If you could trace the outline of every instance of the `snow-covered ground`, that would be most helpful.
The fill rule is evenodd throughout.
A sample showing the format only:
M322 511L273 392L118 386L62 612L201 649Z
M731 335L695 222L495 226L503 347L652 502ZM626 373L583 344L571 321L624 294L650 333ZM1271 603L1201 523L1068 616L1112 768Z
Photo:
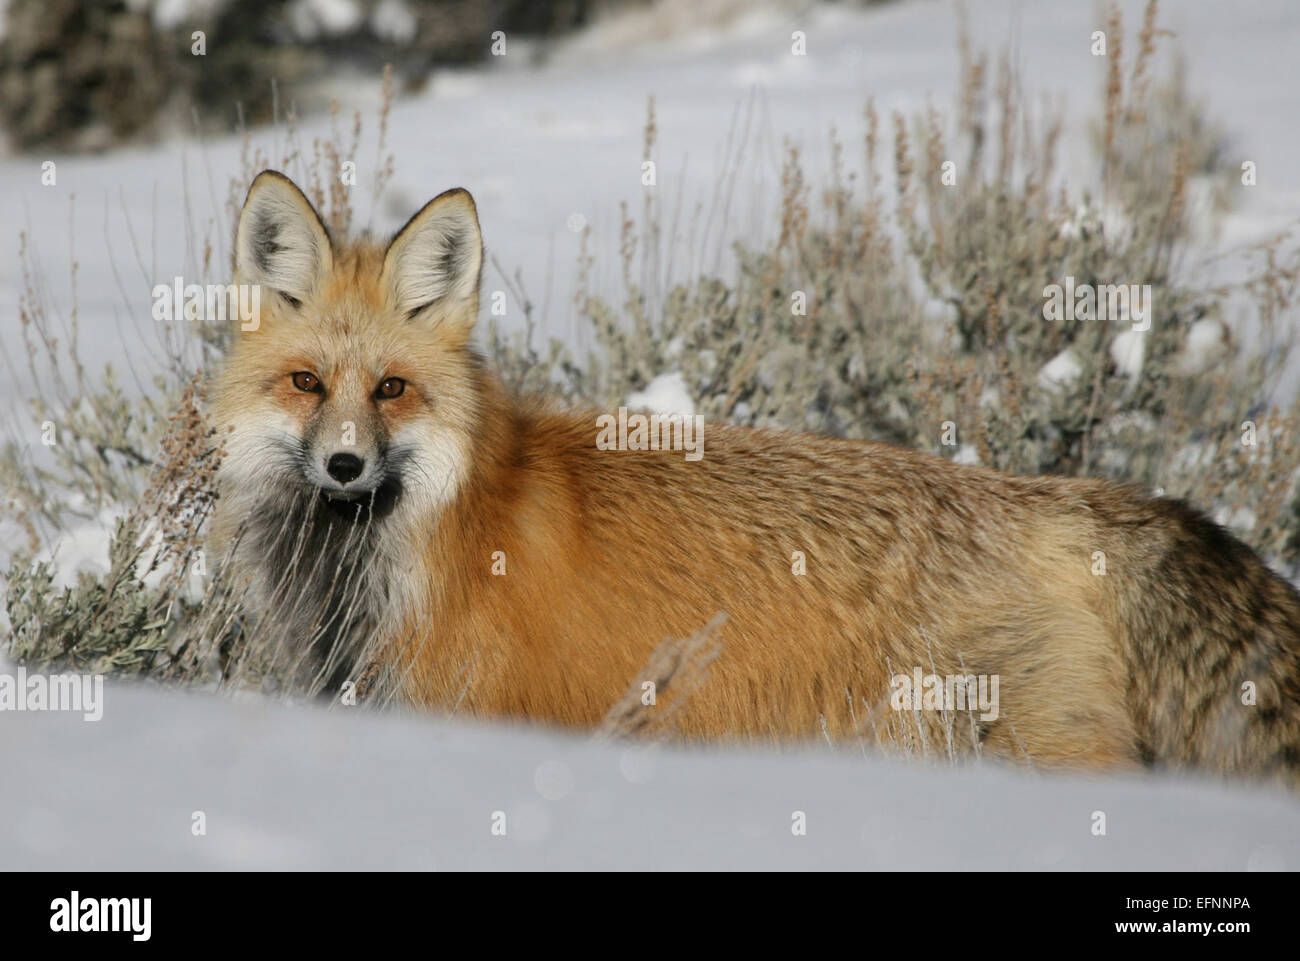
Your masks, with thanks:
M7 788L0 795L0 865L7 869L808 869L961 870L1056 869L1295 870L1300 864L1300 803L1278 792L1133 777L1090 780L981 766L958 769L875 759L817 748L796 752L670 749L605 743L545 731L229 700L120 685L106 686L102 721L65 713L0 714L0 750ZM1105 815L1106 835L1093 835L1097 811ZM793 833L801 811L807 834ZM194 834L199 811L206 834Z
M248 703L113 684L101 723L58 714L0 714L0 753L9 786L0 800L0 867L499 867L1300 868L1300 803L1279 793L1149 777L1086 780L995 769L930 768L827 752L657 751L606 745L540 731ZM811 172L826 170L830 127L855 150L864 100L873 95L881 112L952 105L956 89L955 22L950 4L913 0L870 10L767 4L672 3L670 26L650 33L634 20L605 24L562 44L544 68L530 66L523 47L488 67L436 75L427 92L394 107L390 137L397 178L376 211L366 199L372 142L358 156L361 214L377 230L393 229L430 196L459 183L475 194L490 256L484 288L498 290L517 267L543 313L540 333L580 340L570 307L582 222L592 225L598 291L615 285L619 200L641 207L641 147L647 95L655 96L659 196L665 211L681 210L676 272L709 265L730 240L771 231L782 137L801 142ZM0 157L0 341L15 346L20 288L17 232L30 231L53 302L67 310L74 258L83 355L143 375L158 346L148 311L153 284L195 274L205 238L223 258L229 245L224 201L241 145L234 137L203 142L179 139L95 157ZM1292 0L1259 0L1231 9L1210 0L1181 0L1160 11L1191 65L1190 82L1227 126L1242 159L1256 162L1260 186L1244 189L1219 241L1224 249L1269 236L1300 220L1299 9ZM1060 96L1070 116L1062 153L1067 180L1090 168L1084 118L1095 114L1103 67L1089 53L1089 35L1101 25L1091 3L969 0L976 42L995 51L1013 43L1030 96ZM35 446L40 434L20 402L30 386L0 365L5 435ZM728 129L752 102L752 121L739 167L727 152ZM372 108L377 84L348 77L336 85L349 104ZM94 565L96 526L70 539L73 565ZM710 209L722 182L738 184L730 210ZM1121 2L1130 36L1140 22L1141 0ZM807 57L790 55L794 30L807 33ZM790 834L794 811L807 813L807 837ZM57 185L40 185L45 160L57 162ZM194 811L207 812L207 836L190 833ZM1108 836L1090 833L1094 811L1107 814ZM507 837L490 834L495 811L506 812ZM301 124L303 145L324 131L321 121ZM277 143L271 130L253 142Z

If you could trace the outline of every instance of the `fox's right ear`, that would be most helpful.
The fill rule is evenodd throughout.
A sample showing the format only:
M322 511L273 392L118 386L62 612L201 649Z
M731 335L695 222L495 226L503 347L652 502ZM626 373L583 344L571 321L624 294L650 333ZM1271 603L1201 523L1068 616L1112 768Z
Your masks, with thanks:
M235 238L235 270L238 281L268 287L297 302L305 300L332 266L332 249L328 233L317 212L303 193L290 179L277 171L263 170L253 181L241 212Z

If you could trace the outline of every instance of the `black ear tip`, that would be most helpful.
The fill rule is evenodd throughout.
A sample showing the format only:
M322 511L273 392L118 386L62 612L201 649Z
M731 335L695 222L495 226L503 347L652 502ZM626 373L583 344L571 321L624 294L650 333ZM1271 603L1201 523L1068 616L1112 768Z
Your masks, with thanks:
M271 168L267 168L260 171L252 180L250 186L255 186L260 183L270 180L276 180L284 182L292 183L289 177L277 170Z
M245 199L245 205L259 187L264 187L274 183L284 184L297 189L292 180L284 174L277 170L267 168L259 172L251 181Z
M466 203L472 212L476 212L476 204L472 195L468 189L458 186L449 189L438 195L431 203L436 203L440 201L457 201Z
M274 185L286 188L306 199L306 195L293 179L278 170L267 168L259 172L252 180L248 192L250 196L256 190L261 187L268 187Z

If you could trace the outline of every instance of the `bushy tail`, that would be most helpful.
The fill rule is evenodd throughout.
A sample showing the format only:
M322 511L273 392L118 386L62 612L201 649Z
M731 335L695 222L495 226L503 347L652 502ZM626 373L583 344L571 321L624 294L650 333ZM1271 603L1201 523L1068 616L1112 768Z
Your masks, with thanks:
M1266 566L1250 548L1181 501L1161 499L1148 502L1147 522L1131 530L1130 552L1139 575L1120 578L1129 672L1129 702L1144 760L1156 766L1205 768L1229 775L1277 778L1300 788L1300 593Z

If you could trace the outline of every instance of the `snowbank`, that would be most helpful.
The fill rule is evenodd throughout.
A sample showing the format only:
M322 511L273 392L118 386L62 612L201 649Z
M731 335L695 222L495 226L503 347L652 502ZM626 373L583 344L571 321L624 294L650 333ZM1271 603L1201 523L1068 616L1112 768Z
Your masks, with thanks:
M955 768L831 753L824 745L793 752L662 749L607 743L538 730L247 702L110 683L102 721L90 724L71 714L0 713L0 747L8 788L0 797L0 864L7 869L922 869L1295 869L1300 866L1300 804L1280 792L1140 776L1094 780L980 766ZM1107 836L1090 833L1096 811L1106 813ZM807 836L792 833L796 811L806 815ZM206 836L192 833L196 810L206 817ZM498 812L504 812L505 836L491 833Z

